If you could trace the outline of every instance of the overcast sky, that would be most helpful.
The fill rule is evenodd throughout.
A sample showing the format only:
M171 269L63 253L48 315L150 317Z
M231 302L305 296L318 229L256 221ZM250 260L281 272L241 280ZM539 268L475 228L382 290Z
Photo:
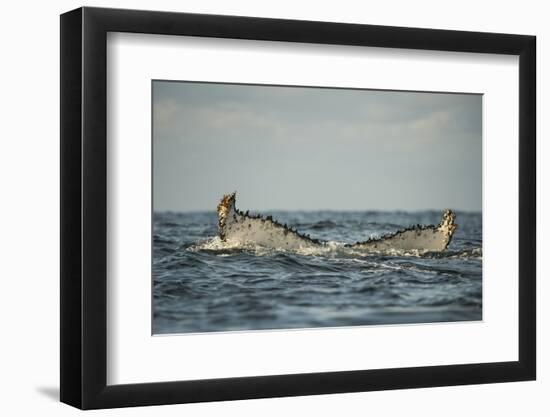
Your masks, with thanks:
M447 208L482 211L482 95L382 91L153 81L153 189L155 211L178 211L214 210L223 193L238 191L238 208L254 210L278 209L293 210L414 210Z

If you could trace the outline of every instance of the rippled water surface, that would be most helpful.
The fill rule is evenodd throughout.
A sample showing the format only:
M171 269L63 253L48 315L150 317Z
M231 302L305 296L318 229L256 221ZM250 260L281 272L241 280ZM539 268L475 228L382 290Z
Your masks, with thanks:
M217 216L215 212L193 213L155 213L153 235L153 334L323 327L387 324L482 320L482 231L481 214L458 212L456 221L459 226L447 251L440 253L367 253L342 247L342 243L350 243L391 232L415 224L438 224L441 212L328 212L269 212L277 219L315 237L329 242L326 247L307 252L287 252L254 246L236 247L221 242L217 236Z

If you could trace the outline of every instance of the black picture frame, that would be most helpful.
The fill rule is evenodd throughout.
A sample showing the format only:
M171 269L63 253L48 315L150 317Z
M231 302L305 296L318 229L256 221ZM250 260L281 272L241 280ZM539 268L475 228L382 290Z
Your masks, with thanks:
M290 20L83 7L61 15L61 306L60 310L61 330L61 401L82 409L104 408L290 396L532 380L536 377L536 38L532 36ZM107 181L106 41L108 32L122 32L328 44L517 55L519 62L519 354L519 361L470 364L264 376L118 385L107 385L106 303Z

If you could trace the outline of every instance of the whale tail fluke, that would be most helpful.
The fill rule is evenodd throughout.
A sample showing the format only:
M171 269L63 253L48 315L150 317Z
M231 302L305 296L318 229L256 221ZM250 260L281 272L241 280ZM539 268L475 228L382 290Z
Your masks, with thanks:
M286 249L295 249L317 247L323 247L326 243L299 232L291 226L276 221L272 216L250 215L248 211L243 212L236 208L236 192L223 195L217 207L219 236L223 242L248 244L252 243L261 246ZM447 248L457 227L455 221L456 215L450 208L443 211L442 221L437 225L417 225L377 238L370 238L365 241L344 245L351 248L377 251L398 250L409 250L442 251Z
M224 194L217 207L218 219L218 224L220 239L225 242L226 238L225 230L227 221L233 211L234 213L236 209L235 205L236 199L236 192L232 192L234 193Z
M456 215L453 211L449 209L445 209L440 223L438 228L444 235L446 239L445 249L449 242L450 242L451 238L458 226L455 222Z

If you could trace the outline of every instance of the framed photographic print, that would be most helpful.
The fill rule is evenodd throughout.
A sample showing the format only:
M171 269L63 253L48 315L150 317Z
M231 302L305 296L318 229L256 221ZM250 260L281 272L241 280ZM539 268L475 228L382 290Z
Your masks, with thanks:
M535 37L529 36L228 16L91 8L81 8L61 15L61 401L85 409L531 380L536 376L535 257L536 235L535 148Z

